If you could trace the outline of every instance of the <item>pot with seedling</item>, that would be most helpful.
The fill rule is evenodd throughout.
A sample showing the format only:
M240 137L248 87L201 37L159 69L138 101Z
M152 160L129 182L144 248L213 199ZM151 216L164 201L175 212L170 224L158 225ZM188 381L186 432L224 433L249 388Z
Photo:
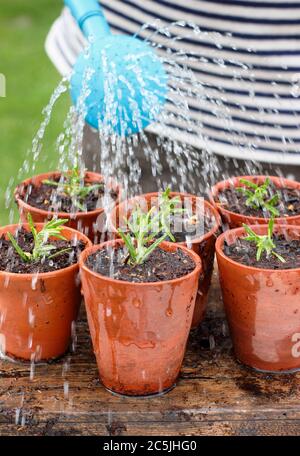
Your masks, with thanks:
M199 256L184 246L165 241L168 235L160 230L159 214L152 208L145 213L138 207L131 213L131 219L127 221L125 230L119 229L120 238L87 249L80 257L80 265L83 290L92 340L102 382L111 391L126 395L143 396L165 392L174 386L180 370L191 325L201 268L201 262Z
M300 225L300 183L295 181L280 177L270 176L238 176L222 181L213 186L210 192L210 199L213 205L217 208L221 215L223 222L231 228L240 227L244 224L266 224L274 216L277 224L285 224Z
M130 220L132 212L139 206L145 213L152 208L155 211L159 211L159 231L167 233L167 240L182 245L186 245L201 257L202 265L202 271L199 281L199 285L192 324L193 328L197 327L204 317L208 293L211 281L214 260L215 246L215 242L221 222L220 216L215 208L202 198L185 193L171 192L169 187L163 193L150 193L134 197L115 206L109 216L110 228L113 232L118 233L118 226L125 230L124 220Z
M18 205L22 221L26 222L27 214L30 213L35 223L47 221L52 218L54 214L59 218L67 219L67 226L78 230L86 235L93 241L97 242L103 238L105 230L105 212L109 211L119 199L120 195L120 187L112 180L105 180L100 174L87 171L78 166L76 162L73 168L66 172L52 172L41 174L25 180L15 189L15 199Z
M64 226L66 220L53 219L45 224L34 224L31 215L28 213L28 223L21 225L10 225L0 229L0 352L8 356L24 360L38 361L56 358L64 354L68 348L73 323L76 319L81 299L78 277L78 255L92 243L82 234L70 228Z
M300 227L291 225L275 225L272 218L267 225L255 225L238 228L227 231L218 238L216 244L216 251L219 269L220 281L225 309L231 333L236 356L243 363L256 369L273 372L288 371L300 368L300 319Z

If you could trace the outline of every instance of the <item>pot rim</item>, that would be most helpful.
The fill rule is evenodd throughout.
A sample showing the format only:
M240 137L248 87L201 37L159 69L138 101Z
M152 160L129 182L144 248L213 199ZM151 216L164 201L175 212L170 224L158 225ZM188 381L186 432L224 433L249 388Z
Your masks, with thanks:
M219 213L215 207L209 202L202 197L188 193L184 192L170 192L170 196L173 197L179 196L191 198L196 201L203 198L205 212L210 213L214 218L215 223L211 229L207 232L201 236L188 241L188 244L191 245L199 243L204 241L210 237L216 234L218 230L221 225L221 217ZM118 233L115 224L111 222L111 215L114 211L116 213L118 209L121 205L125 205L126 203L134 201L144 197L145 198L158 197L160 192L150 192L139 195L133 197L117 203L114 207L110 212L108 216L110 225L114 233ZM176 244L185 246L187 243L185 240L180 242L176 242Z
M70 271L79 267L79 257L77 262L69 266L53 271L37 273L15 273L3 270L0 270L0 275L7 276L11 277L15 279L32 279L33 277L37 277L43 279L51 278L51 277L63 274L64 271ZM82 233L72 228L65 226L62 230L67 231L77 236L79 240L82 240L86 242L86 246L84 250L91 247L93 245L89 238ZM6 225L0 228L1 231L11 229L13 230L23 226L25 229L29 228L29 224L21 223L15 224ZM42 228L46 223L35 223L35 228Z
M55 215L59 218L76 219L81 218L85 218L102 214L104 211L103 207L95 209L91 211L83 212L61 212L49 211L42 209L36 207L31 205L24 201L21 196L19 192L19 188L25 185L29 185L34 179L41 178L60 176L63 172L56 170L58 171L53 171L39 174L28 178L24 180L19 184L17 186L14 191L14 197L16 201L20 208L24 208L28 211L34 211L42 215L46 218ZM114 179L110 179L108 186L111 187L115 187L118 194L118 196L114 203L115 204L119 204L121 197L121 187ZM100 178L100 181L104 181L105 177L99 173L91 171L86 171L85 176L89 176L93 178Z
M100 278L112 284L123 284L141 287L150 286L158 286L171 284L178 283L196 274L201 273L202 269L202 260L195 252L183 245L166 241L163 241L160 246L168 245L182 250L187 253L189 257L193 259L195 263L195 268L190 273L180 277L173 279L164 281L152 282L132 282L124 280L120 280L105 276L92 270L87 267L85 262L87 257L99 250L101 250L107 246L119 244L125 245L123 239L115 239L113 240L107 241L97 245L93 245L87 248L80 254L79 261L80 270L84 270L97 278Z
M244 179L251 180L265 178L269 177L275 184L278 183L278 188L286 187L289 188L294 188L290 186L298 187L300 193L300 183L296 181L279 176L263 175L242 175L240 176L233 176L218 182L212 187L208 193L210 202L222 212L228 216L237 216L248 219L250 223L258 221L262 224L271 219L269 218L242 214L238 212L234 212L224 208L218 204L215 199L222 189L226 188L226 183L231 183L230 187L236 188L238 183L240 179ZM282 216L273 218L278 223L276 224L286 223L286 221L291 221L295 219L300 217L300 214L295 215L284 217Z
M300 272L300 268L282 269L278 269L260 268L253 266L248 266L233 260L224 254L223 248L226 237L230 235L230 234L235 235L237 239L241 238L242 236L246 234L245 229L242 227L232 229L228 230L223 233L217 238L215 246L216 254L226 261L234 265L243 269L250 270L263 273L265 272L270 273L279 273ZM291 230L298 231L300 236L300 226L287 224L280 224L278 223L274 225L274 231L276 228L280 228L283 230ZM255 232L257 230L265 230L267 233L268 226L267 224L261 225L256 224L254 225L249 225L251 229Z

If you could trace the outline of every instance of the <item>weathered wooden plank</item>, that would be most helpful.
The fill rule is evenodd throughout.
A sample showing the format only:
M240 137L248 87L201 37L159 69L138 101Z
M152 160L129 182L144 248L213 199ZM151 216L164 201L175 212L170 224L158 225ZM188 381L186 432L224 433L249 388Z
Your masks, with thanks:
M104 411L99 413L57 412L45 412L37 408L25 408L6 410L2 413L0 421L0 426L7 426L14 425L18 426L27 425L35 426L39 427L44 426L49 422L54 422L63 425L79 425L89 423L92 425L96 423L106 425L113 422L131 425L141 423L145 426L158 422L163 426L168 426L172 425L177 426L192 424L201 426L203 423L220 422L237 422L241 423L256 422L269 422L284 421L296 423L300 421L300 415L299 410L287 409L272 409L266 410L263 408L251 412L242 410L237 408L232 410L225 409L215 409L211 411L201 410L180 410L160 413L158 412L148 414L144 412L137 413Z
M252 410L261 406L268 408L275 404L294 407L298 410L299 400L299 375L290 381L274 380L274 393L269 381L267 385L252 377L248 377L246 384L244 378L238 380L225 378L218 379L210 378L187 379L179 381L177 387L167 395L159 398L143 399L118 398L110 395L99 385L87 387L86 385L81 386L81 376L75 380L69 379L69 390L67 398L63 388L63 382L56 384L40 385L37 379L30 389L25 383L15 384L0 395L0 407L17 407L23 403L28 406L35 404L44 410L53 412L66 410L80 412L87 411L91 413L109 409L113 411L121 410L138 412L144 409L147 413L165 410L188 409L192 410L205 409L214 409L225 408L230 409L238 407L247 410Z
M17 432L19 436L41 435L93 435L97 436L101 435L106 436L126 435L137 436L153 436L157 435L166 436L246 436L275 435L279 436L292 435L296 436L300 435L300 420L264 421L208 421L200 423L196 422L182 423L166 423L157 421L153 423L132 423L116 421L107 424L86 422L84 423L70 423L66 424L57 422L53 420L44 424L34 425L28 423L22 426L7 426L0 425L0 435L15 435Z

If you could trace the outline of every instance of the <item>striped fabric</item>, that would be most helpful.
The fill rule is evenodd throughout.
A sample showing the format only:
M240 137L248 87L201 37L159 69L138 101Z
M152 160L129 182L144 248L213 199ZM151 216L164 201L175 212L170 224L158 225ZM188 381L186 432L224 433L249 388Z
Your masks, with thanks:
M194 131L188 131L183 119L174 119L171 114L176 110L172 104L168 106L172 120L168 131L164 128L162 132L200 148L204 147L218 154L277 163L300 164L300 1L266 0L262 1L234 0L100 0L113 33L139 34L143 38L149 38L149 32L155 28L140 29L143 24L150 24L159 19L162 26L178 21L192 22L198 26L203 33L192 33L191 29L178 26L171 31L181 39L173 41L162 35L155 35L155 42L161 45L160 54L164 56L166 47L171 45L174 52L182 50L191 57L187 64L203 87L203 96L198 98L187 95L191 119L195 121ZM53 25L47 38L46 47L49 56L62 74L69 73L86 40L66 8ZM159 125L149 127L151 131L160 131Z

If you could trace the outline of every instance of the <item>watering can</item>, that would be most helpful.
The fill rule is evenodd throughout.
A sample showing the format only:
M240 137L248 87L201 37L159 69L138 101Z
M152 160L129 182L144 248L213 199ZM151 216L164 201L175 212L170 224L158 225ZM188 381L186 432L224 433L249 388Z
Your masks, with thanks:
M78 58L75 64L71 78L71 97L75 106L83 105L86 122L97 129L104 125L109 128L111 133L127 136L139 132L156 120L164 104L167 90L167 76L161 61L150 44L133 36L111 34L109 26L105 18L101 7L97 0L65 0L65 5L69 7L73 16L89 42L89 46ZM109 112L111 107L114 107L114 113ZM82 96L83 92L87 96Z

